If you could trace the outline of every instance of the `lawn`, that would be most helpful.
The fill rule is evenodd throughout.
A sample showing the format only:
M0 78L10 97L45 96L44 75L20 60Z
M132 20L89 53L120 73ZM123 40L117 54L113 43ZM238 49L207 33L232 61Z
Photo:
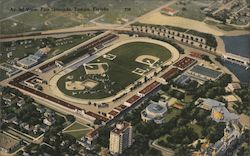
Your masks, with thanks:
M77 122L74 122L74 123L65 129L64 130L64 131L68 131L80 129L86 129L91 127L89 127L84 125Z
M193 96L191 95L185 95L184 101L187 103L189 103L193 101Z
M200 126L196 124L189 124L187 125L195 131L193 132L195 132L200 136L198 137L202 137L202 129L204 129Z
M134 42L132 43L128 43L120 46L110 51L109 54L115 55L116 57L114 60L110 60L100 57L90 62L91 63L107 63L109 66L108 71L103 76L99 75L86 75L86 74L82 65L76 70L61 77L57 83L59 89L67 95L72 96L79 98L94 99L99 99L107 97L114 95L131 84L138 80L141 76L131 72L138 68L140 68L149 72L152 68L147 65L140 63L135 61L138 56L143 55L151 55L157 57L161 59L155 64L159 65L168 60L172 56L169 50L162 46L150 43L138 42ZM65 82L68 81L67 78L69 76L73 76L73 81L82 81L85 79L91 79L99 82L99 84L94 88L90 90L86 91L87 90L80 91L80 94L72 95L72 91L65 90Z
M165 118L165 122L171 121L170 120L174 117L175 117L180 114L181 111L177 109L173 108L169 110L168 110L167 114Z
M107 23L112 23L125 22L121 19L127 19L131 20L167 3L170 0L135 0L137 1L131 0L122 1L112 0L103 1L97 0L86 0L82 1L78 0L73 3L69 0L59 1L47 1L38 0L34 3L32 3L28 0L13 0L9 2L4 1L1 7L3 11L0 17L4 18L12 15L20 13L19 11L14 12L9 8L38 8L38 11L31 11L20 15L14 18L14 20L18 20L19 22L24 24L29 27L26 29L21 29L10 27L10 25L6 25L5 27L1 27L1 33L9 34L20 33L28 31L33 31L29 28L34 28L34 30L46 30L50 29L63 28L75 26L79 26L81 23L88 24L91 19L104 15L102 22ZM44 5L45 4L50 8L55 8L59 9L68 8L72 11L39 11L40 6Z
M63 130L63 134L64 133L68 134L76 138L76 139L80 139L79 140L89 132L92 128L88 126L81 124L77 122L74 122L74 123L70 125L70 126Z
M79 140L87 134L90 130L78 130L80 131L66 132L65 133L70 135L74 137Z
M7 20L3 20L5 21L0 22L0 34L13 34L23 32L27 32L32 30L32 27L23 23L9 19Z

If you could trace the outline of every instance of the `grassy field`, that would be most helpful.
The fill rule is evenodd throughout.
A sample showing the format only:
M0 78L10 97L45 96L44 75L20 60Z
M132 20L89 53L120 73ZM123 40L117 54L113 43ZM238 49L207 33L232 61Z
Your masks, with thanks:
M74 122L74 123L65 129L64 130L64 131L68 131L80 129L85 129L89 128L89 127L81 124L77 122Z
M180 114L180 110L174 108L169 111L171 112L168 112L164 120L166 121L164 122L168 122L169 121L174 117Z
M149 11L167 3L170 0L135 0L137 1L131 0L122 1L112 0L101 1L99 0L86 0L82 1L78 0L73 3L69 0L59 0L55 1L43 0L38 0L35 2L30 3L30 0L14 0L8 1L0 0L2 8L0 16L1 19L14 15L19 14L18 16L11 18L11 22L19 23L18 26L12 27L10 26L13 24L9 24L4 21L0 22L0 34L10 34L19 33L37 30L44 30L62 28L82 25L88 25L90 20L100 16L105 15L97 22L110 23L124 23L124 19L129 20L135 19L135 18L144 14ZM18 8L20 7L35 8L38 10L34 11L25 12L23 11L11 11L11 8ZM41 11L41 7L45 7L51 11ZM64 9L69 7L70 11L57 11L60 9ZM53 8L58 9L54 12ZM19 27L23 27L20 30Z
M156 64L160 65L171 57L169 50L161 46L155 44L139 42L132 42L134 43L129 43L119 46L108 53L115 55L116 57L113 61L100 57L90 62L91 63L107 63L109 66L108 71L103 75L87 75L82 65L77 69L71 73L67 74L60 79L57 84L60 90L66 94L78 98L97 99L103 98L114 95L118 92L127 87L128 85L133 83L141 77L141 76L131 72L138 68L148 71L150 71L152 68L147 65L134 61L138 56L145 55L150 55L158 57L160 59ZM66 77L73 76L73 81L83 81L86 79L91 79L100 83L94 88L89 90L78 91L77 90L78 94L71 94L76 91L69 91L65 89L65 82L68 81Z
M69 49L91 38L90 36L84 35L77 35L73 36L71 36L63 38L60 39L71 38L64 41L57 41L61 38L47 38L39 39L33 40L35 39L29 40L20 41L10 42L0 42L0 46L1 52L0 51L1 56L0 59L0 63L6 62L8 60L7 55L8 52L12 52L13 54L14 55L10 58L8 59L12 60L14 58L22 58L34 53L40 48L38 47L42 47L46 45L50 47L52 49L51 50L48 54L46 59L48 59L63 52L64 51ZM65 43L62 45L57 45L59 46L54 45L57 43ZM31 43L21 44L21 42L24 42L27 41Z
M203 0L205 1L199 1L201 2L195 1L191 1L187 2L184 4L182 4L178 2L170 6L172 8L179 11L178 12L176 15L177 16L179 16L195 20L202 21L205 19L206 15L202 12L200 8L206 6L210 3L212 2L207 0Z
M64 133L71 135L77 139L79 140L89 132L92 128L85 125L81 124L77 122L75 122L68 127L63 130L63 134Z
M90 130L78 130L80 131L69 132L65 132L65 133L70 135L74 137L79 140L86 135L89 131Z

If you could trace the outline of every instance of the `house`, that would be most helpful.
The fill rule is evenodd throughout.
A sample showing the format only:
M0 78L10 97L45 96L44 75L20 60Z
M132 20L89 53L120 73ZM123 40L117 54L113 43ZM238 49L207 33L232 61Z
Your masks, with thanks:
M25 102L24 98L20 97L19 97L17 102L17 106L22 107L25 103Z
M36 134L40 131L40 125L38 124L34 126L33 133Z
M3 118L3 122L7 123L11 123L16 121L17 119L15 114L11 113L9 114L5 117Z
M195 103L195 105L197 105L201 108L206 110L210 110L214 107L225 106L225 104L221 102L208 98L204 99L206 98L199 98Z
M77 145L75 144L73 144L69 146L69 149L73 151L76 151L77 149Z
M239 83L229 83L225 89L227 90L225 91L234 92L236 90L241 89L241 87Z
M228 102L236 102L240 101L241 103L241 98L239 96L231 94L232 95L227 95L222 97Z
M24 123L23 128L28 131L29 131L33 130L32 126L27 123Z
M49 126L45 125L46 124L41 124L40 126L40 130L44 133L48 131L49 130Z
M16 116L12 121L13 124L18 125L19 125L19 121Z
M161 9L160 13L165 15L172 16L176 14L177 12L177 11L169 7L164 7L166 8Z
M54 117L55 113L55 112L49 109L48 109L44 112L44 116L47 118L52 117Z
M93 143L91 142L96 139L97 137L98 139L99 134L98 129L99 131L98 127L97 129L94 129L87 133L85 137L87 139L87 143L89 144Z
M10 58L14 55L12 54L14 53L10 52L8 53L7 54L7 58Z
M41 113L41 114L45 112L47 110L45 108L39 105L38 105L36 109L37 111Z
M43 119L43 123L49 126L53 125L55 122L56 121L54 117L47 117Z
M0 86L0 96L2 96L3 95L4 87Z
M181 109L180 110L184 108L184 105L180 103L176 103L171 106L177 109Z
M12 93L4 95L2 99L5 101L5 104L10 105L15 104L17 102L17 98L15 94Z

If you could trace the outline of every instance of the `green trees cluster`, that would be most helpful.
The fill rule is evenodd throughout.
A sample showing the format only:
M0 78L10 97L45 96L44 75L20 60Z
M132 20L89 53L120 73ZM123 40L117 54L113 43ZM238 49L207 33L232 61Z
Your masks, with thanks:
M226 85L232 81L231 75L227 74L226 74L222 76L222 77L215 81L207 81L202 85L198 87L195 91L191 92L191 94L193 94L196 99L200 97L209 98L215 98L226 94L225 89Z
M242 86L242 89L238 90L235 91L236 94L241 98L242 102L238 102L235 106L234 104L234 108L239 114L243 113L247 115L250 115L250 104L249 106L250 100L250 90L248 86Z

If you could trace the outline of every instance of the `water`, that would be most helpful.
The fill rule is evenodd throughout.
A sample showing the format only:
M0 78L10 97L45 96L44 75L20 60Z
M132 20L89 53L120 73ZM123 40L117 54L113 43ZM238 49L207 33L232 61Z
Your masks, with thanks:
M221 36L221 37L223 40L225 44L226 51L231 53L239 55L245 57L250 58L250 34L246 34L248 35L232 36Z
M246 70L246 67L233 63L230 62L225 60L222 60L221 63L231 71L241 82L241 83L246 84L249 86L250 86L250 69Z

